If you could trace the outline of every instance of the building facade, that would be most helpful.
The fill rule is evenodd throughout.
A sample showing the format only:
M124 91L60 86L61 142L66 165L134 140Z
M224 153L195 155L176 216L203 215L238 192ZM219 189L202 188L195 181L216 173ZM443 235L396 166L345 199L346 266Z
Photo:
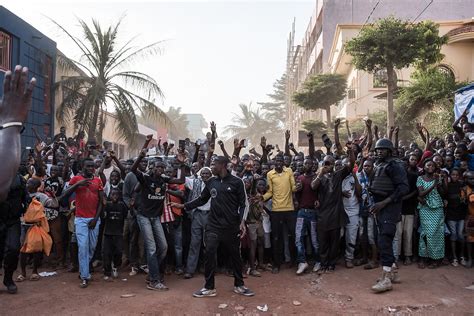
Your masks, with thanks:
M316 0L314 10L305 33L301 42L295 42L295 31L293 26L288 39L287 60L287 127L292 133L292 141L297 143L298 131L302 129L302 123L310 119L323 120L326 116L324 110L306 111L298 107L292 102L291 97L302 85L309 76L325 72L330 72L329 58L337 29L336 25L360 25L359 28L368 23L372 23L378 19L387 17L391 15L404 20L417 21L428 19L436 21L459 20L471 19L473 14L474 0L448 0L424 1L402 0L391 1L373 0Z
M344 44L349 40L357 35L362 25L355 25L338 25L330 52L328 61L330 72L340 74L346 78L348 90L347 96L332 111L338 117L343 117L350 121L365 117L371 113L386 109L386 74L383 70L373 74L355 69L351 63L352 57L344 51ZM465 81L469 82L474 80L474 23L472 19L464 21L449 21L439 22L439 29L440 35L448 35L449 39L447 44L442 47L441 52L444 56L438 67L450 75L457 81ZM396 70L398 86L403 86L409 84L412 68Z
M41 138L46 139L53 136L54 126L54 94L53 85L55 81L56 53L56 43L52 40L44 35L4 7L0 5L0 85L3 85L4 75L7 70L13 70L15 66L19 64L29 68L29 78L35 77L38 81L33 92L32 103L24 131L21 136L21 142L22 148L29 147L34 147L36 139L32 129L33 127Z

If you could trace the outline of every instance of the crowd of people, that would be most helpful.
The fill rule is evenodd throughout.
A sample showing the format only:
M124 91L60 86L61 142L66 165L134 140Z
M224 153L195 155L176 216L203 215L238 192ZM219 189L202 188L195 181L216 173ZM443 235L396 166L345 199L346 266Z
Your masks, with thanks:
M307 153L299 152L290 141L290 131L285 131L283 152L262 137L259 150L253 148L244 154L246 140L234 140L232 154L228 153L223 142L217 140L216 125L213 121L205 142L180 141L177 146L159 141L155 155L147 156L151 134L136 159L122 160L105 143L101 146L85 141L82 131L76 137L67 137L64 128L52 140L39 141L14 174L6 196L0 205L0 260L3 264L4 285L10 293L17 293L16 282L39 280L38 268L48 266L79 274L81 288L88 287L92 272L101 273L103 280L109 281L125 273L130 276L143 275L149 290L168 290L164 277L172 273L189 280L202 270L205 278L205 286L194 293L195 297L216 296L214 273L225 273L234 277L234 292L250 297L255 293L244 285L244 277L261 277L264 272L276 274L284 267L292 268L298 276L310 271L321 274L334 272L340 258L347 269L362 265L366 270L381 267L382 275L371 289L377 293L391 290L394 283L400 282L399 267L416 263L420 269L434 269L443 264L471 268L474 237L474 132L465 112L453 125L453 132L442 138L433 137L421 123L415 126L425 146L399 141L399 128L391 128L382 136L369 119L365 120L365 131L360 135L353 133L341 136L339 118L334 123L334 145L327 134L322 135L323 149L316 148L313 132L308 134L309 147ZM2 111L14 87L23 93L26 85L25 69L7 75ZM20 97L24 105L30 102L34 81ZM0 144L4 133L9 128L1 128ZM14 279L19 260L21 269ZM218 145L223 155L215 154ZM29 277L26 267L33 266Z

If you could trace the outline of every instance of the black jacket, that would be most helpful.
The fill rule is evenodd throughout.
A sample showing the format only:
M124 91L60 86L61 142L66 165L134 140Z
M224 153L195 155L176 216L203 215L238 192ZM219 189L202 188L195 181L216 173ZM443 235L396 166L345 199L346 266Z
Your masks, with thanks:
M191 210L203 205L211 198L211 206L208 225L208 229L227 230L238 231L242 220L246 214L247 198L243 181L239 178L234 176L229 173L226 177L222 178L216 177L211 178L206 182L206 186L199 197L192 201L185 203L185 210Z

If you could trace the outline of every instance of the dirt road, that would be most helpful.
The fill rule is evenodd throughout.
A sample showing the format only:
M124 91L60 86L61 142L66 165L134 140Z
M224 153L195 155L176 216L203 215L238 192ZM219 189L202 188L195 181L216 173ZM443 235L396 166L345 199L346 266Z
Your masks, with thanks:
M256 292L256 297L246 298L232 292L233 278L219 274L216 281L218 297L197 299L191 296L192 292L200 288L204 282L201 274L190 280L186 280L173 276L167 277L166 282L171 289L167 292L150 291L145 288L144 275L129 277L125 271L121 275L127 281L119 279L113 282L106 282L101 279L101 274L95 273L95 279L87 289L80 289L77 274L71 274L60 270L57 276L43 278L38 282L27 281L18 284L19 290L18 295L8 295L2 287L0 291L0 315L9 315L170 315L282 315L353 314L434 315L447 315L474 314L474 292L464 288L474 282L474 269L456 268L447 266L432 270L427 269L421 270L414 265L400 268L403 284L394 285L394 291L377 295L370 293L370 287L381 271L365 271L361 268L347 269L339 267L334 274L318 276L314 273L298 277L289 269L282 270L277 276L266 271L261 278L246 278L246 284ZM258 311L257 306L268 305L268 312ZM135 296L122 299L123 294L131 294ZM226 308L219 308L219 304L227 304ZM297 301L302 304L296 307L293 301Z

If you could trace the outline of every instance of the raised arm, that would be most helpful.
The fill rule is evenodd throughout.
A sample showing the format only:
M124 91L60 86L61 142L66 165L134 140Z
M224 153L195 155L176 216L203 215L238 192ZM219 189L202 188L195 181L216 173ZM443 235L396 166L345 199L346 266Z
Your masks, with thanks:
M290 136L291 136L290 131L291 130L286 130L285 133L285 155L291 157L289 142Z
M423 132L423 127L421 123L417 122L416 124L416 128L421 138L426 145L427 141L427 140Z
M314 136L312 131L310 131L307 135L308 139L309 149L309 153L310 159L314 161L316 157L315 156L315 151Z
M221 140L219 140L218 142L218 146L219 145L224 156L228 159L230 159L231 158L227 152L225 148L224 142Z
M369 119L368 118L365 122L366 127L367 131L367 143L365 147L367 151L368 153L372 147L373 142L372 125L372 121Z
M125 179L126 173L125 167L123 165L120 161L116 156L114 151L109 151L110 158L114 161L117 167L119 168L121 175L122 180Z
M397 152L397 156L398 156L399 138L399 128L397 125L394 130L394 147Z
M21 159L21 150L20 133L27 118L31 103L33 89L37 81L33 77L28 84L28 68L16 65L13 76L10 70L6 72L3 83L3 95L0 104L0 124L3 128L0 131L0 159L2 162L0 165L0 177L3 181L0 181L0 202L4 201L7 197L12 182L18 170Z
M342 153L342 146L340 142L339 131L339 127L341 122L339 118L335 120L334 127L334 131L335 143L338 156L339 155Z

